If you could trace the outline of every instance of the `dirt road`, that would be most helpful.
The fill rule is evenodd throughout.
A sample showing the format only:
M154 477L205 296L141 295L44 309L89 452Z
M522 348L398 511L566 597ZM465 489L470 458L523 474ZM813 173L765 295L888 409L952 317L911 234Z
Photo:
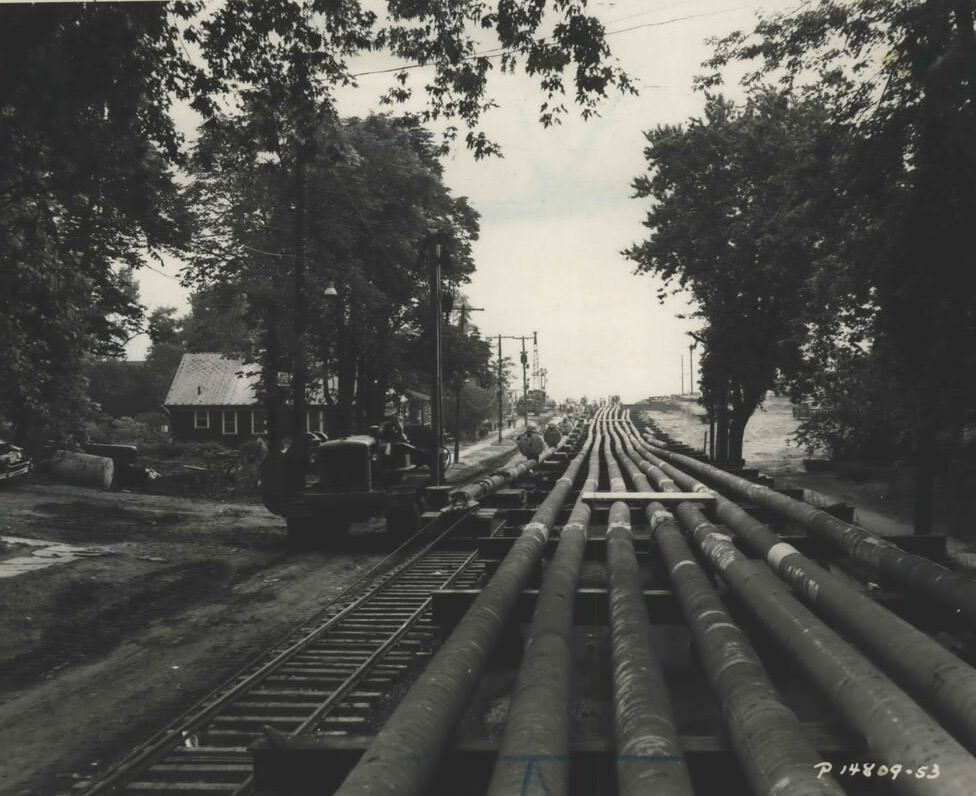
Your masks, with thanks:
M286 549L284 523L258 506L125 493L101 493L78 488L30 482L0 490L0 536L14 540L0 544L0 747L3 751L0 794L65 794L76 781L99 770L193 704L302 619L322 609L382 557L387 544L380 539L381 520L359 528L360 535L340 549L296 553ZM10 561L44 557L53 549L57 564L7 577ZM60 547L41 546L37 540L66 543L81 556L67 563L56 557Z

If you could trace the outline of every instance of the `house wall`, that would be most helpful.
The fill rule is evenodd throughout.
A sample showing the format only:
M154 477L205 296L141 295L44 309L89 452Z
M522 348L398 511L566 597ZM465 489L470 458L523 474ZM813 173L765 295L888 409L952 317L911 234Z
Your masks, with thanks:
M175 441L213 441L233 446L264 433L263 419L265 414L263 408L258 405L246 407L189 407L183 406L167 407L170 418L170 434ZM324 413L321 406L309 408L311 430L325 430ZM284 436L290 436L292 415L286 409L281 416L281 426ZM255 417L255 429L258 434L252 433L252 413ZM200 422L206 422L208 427L197 427L198 413ZM236 418L236 431L233 423L231 417ZM225 413L228 421L226 428L224 423Z

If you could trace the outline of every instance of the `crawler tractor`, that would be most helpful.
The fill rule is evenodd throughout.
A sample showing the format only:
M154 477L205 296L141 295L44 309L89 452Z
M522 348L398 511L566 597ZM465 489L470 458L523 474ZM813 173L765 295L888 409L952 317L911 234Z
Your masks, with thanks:
M309 444L309 456L289 455L289 450L276 456L269 455L262 466L263 499L268 510L286 518L289 540L300 545L322 543L346 533L351 523L367 519L381 511L385 514L387 533L396 540L404 539L418 530L420 514L425 510L423 496L425 487L432 483L431 450L432 434L424 434L422 429L412 437L419 445L409 441L395 421L386 421L379 426L372 427L369 434L360 434ZM449 452L441 448L442 468L446 467ZM303 471L296 476L295 467Z

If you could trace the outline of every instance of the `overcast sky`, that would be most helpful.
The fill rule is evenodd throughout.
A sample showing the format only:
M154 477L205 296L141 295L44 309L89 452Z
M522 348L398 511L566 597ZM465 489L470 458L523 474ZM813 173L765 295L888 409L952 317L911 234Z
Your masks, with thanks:
M549 393L555 398L619 394L626 401L680 391L682 355L687 381L689 331L696 323L674 317L691 308L676 296L661 306L655 296L660 283L652 277L632 275L633 265L619 251L644 238L645 202L631 198L631 180L645 169L643 131L661 124L678 123L701 112L704 98L690 87L710 49L704 40L739 29L752 30L757 10L793 10L801 0L769 0L760 4L727 0L614 0L590 5L611 33L608 40L616 57L640 89L639 97L612 95L601 109L601 117L583 122L571 107L561 126L545 129L536 121L542 96L529 77L493 74L489 91L500 106L484 119L484 130L503 147L504 157L477 161L460 146L445 159L445 183L455 195L466 196L481 215L481 234L473 250L477 269L466 291L473 306L485 308L471 317L486 336L538 334L541 366L547 369ZM360 76L358 88L339 95L342 115L362 115L380 108L374 100L390 85L391 74ZM150 308L170 304L186 309L185 293L173 279L145 269L140 275L142 299ZM355 64L356 72L391 66L389 56L374 54ZM129 349L132 358L144 357L146 343L142 337ZM503 341L503 352L517 362L516 341ZM421 86L425 70L413 70L413 85ZM164 270L174 276L179 264L170 262ZM734 97L738 93L733 82L725 91Z

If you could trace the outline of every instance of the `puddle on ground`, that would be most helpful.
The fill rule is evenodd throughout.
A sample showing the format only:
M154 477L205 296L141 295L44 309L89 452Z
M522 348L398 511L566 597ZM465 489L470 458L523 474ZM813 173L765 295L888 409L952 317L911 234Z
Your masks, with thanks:
M0 541L6 545L31 547L30 553L0 560L0 578L16 576L48 567L55 564L65 563L86 558L110 555L114 552L106 548L84 547L34 538L1 535Z

